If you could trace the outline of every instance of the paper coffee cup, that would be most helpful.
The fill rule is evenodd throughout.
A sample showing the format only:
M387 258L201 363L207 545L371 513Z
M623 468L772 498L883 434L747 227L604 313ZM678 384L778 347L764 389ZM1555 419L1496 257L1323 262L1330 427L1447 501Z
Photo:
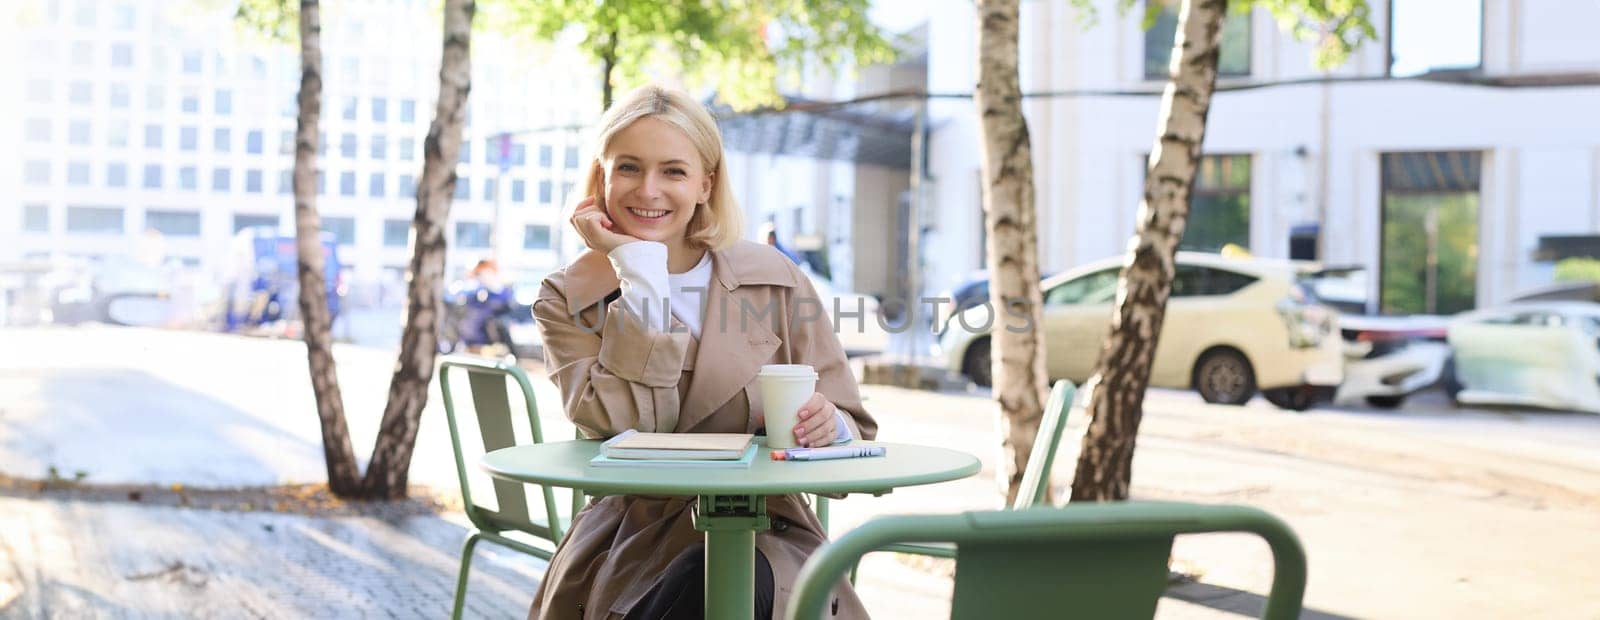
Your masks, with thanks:
M802 364L763 365L758 377L762 395L762 404L769 447L778 449L798 447L793 430L798 423L798 411L815 392L817 374L811 366Z

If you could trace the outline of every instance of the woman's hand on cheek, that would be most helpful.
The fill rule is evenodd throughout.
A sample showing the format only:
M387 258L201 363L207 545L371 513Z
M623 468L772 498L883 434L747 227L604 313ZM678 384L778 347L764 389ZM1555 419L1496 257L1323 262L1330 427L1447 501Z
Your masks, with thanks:
M798 412L799 422L793 430L797 443L803 447L811 447L826 446L832 444L837 435L837 424L836 407L820 393L814 393Z
M640 239L618 232L614 222L597 203L596 198L590 195L578 203L571 218L570 223L583 240L587 247L603 253L608 253L619 246Z

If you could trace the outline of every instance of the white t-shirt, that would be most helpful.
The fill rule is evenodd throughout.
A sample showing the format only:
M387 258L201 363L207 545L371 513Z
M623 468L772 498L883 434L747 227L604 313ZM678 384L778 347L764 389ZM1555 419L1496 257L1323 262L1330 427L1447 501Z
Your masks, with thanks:
M666 331L670 326L662 307L669 307L671 316L678 318L696 339L701 335L705 301L712 274L711 252L706 252L695 266L682 274L669 274L668 269L668 251L664 243L651 241L638 241L622 244L607 254L621 283L621 300L629 313L642 318L651 329ZM836 409L837 418L835 444L853 439L842 412Z

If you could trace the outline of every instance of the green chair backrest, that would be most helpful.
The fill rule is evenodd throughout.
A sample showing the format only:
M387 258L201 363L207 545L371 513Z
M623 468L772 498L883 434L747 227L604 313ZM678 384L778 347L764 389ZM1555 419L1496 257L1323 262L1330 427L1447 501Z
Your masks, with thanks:
M1041 421L1024 473L1018 494L1011 505L1013 509L1029 508L1046 504L1050 473L1066 423L1067 414L1073 406L1076 388L1071 381L1063 379L1055 382L1045 405Z
M1267 540L1275 560L1274 578L1262 617L1276 620L1298 617L1306 581L1306 558L1296 536L1280 519L1253 507L1155 502L1116 502L1049 508L940 515L887 516L875 518L819 549L801 569L786 618L812 620L822 617L832 587L866 553L894 544L952 542L958 549L951 618L1151 618L1167 584L1169 555L1175 535L1212 532L1251 532Z
M475 503L458 429L456 399L451 387L451 369L461 369L467 377L471 400L485 452L517 445L513 424L513 410L508 393L508 379L516 384L523 399L533 443L541 443L543 439L532 387L525 372L517 366L496 360L463 355L452 355L442 358L439 373L442 396L449 427L464 507L469 520L480 529L493 532L518 530L558 543L563 534L552 487L541 485L546 515L543 523L536 522L529 514L525 484L495 479L492 486L497 508L491 509Z

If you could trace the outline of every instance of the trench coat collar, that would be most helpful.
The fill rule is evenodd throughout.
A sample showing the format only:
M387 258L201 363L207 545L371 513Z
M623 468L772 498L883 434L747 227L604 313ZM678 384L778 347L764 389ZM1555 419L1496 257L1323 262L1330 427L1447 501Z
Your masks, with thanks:
M758 320L742 316L741 302L751 298L739 288L749 286L778 286L791 288L799 286L800 271L786 257L772 248L751 242L741 241L726 249L712 251L714 285L707 288L700 338L696 348L692 375L682 398L676 431L687 432L712 415L750 383L783 343L769 325L770 319ZM573 261L566 270L569 309L574 315L602 301L621 285L606 255L590 250Z

